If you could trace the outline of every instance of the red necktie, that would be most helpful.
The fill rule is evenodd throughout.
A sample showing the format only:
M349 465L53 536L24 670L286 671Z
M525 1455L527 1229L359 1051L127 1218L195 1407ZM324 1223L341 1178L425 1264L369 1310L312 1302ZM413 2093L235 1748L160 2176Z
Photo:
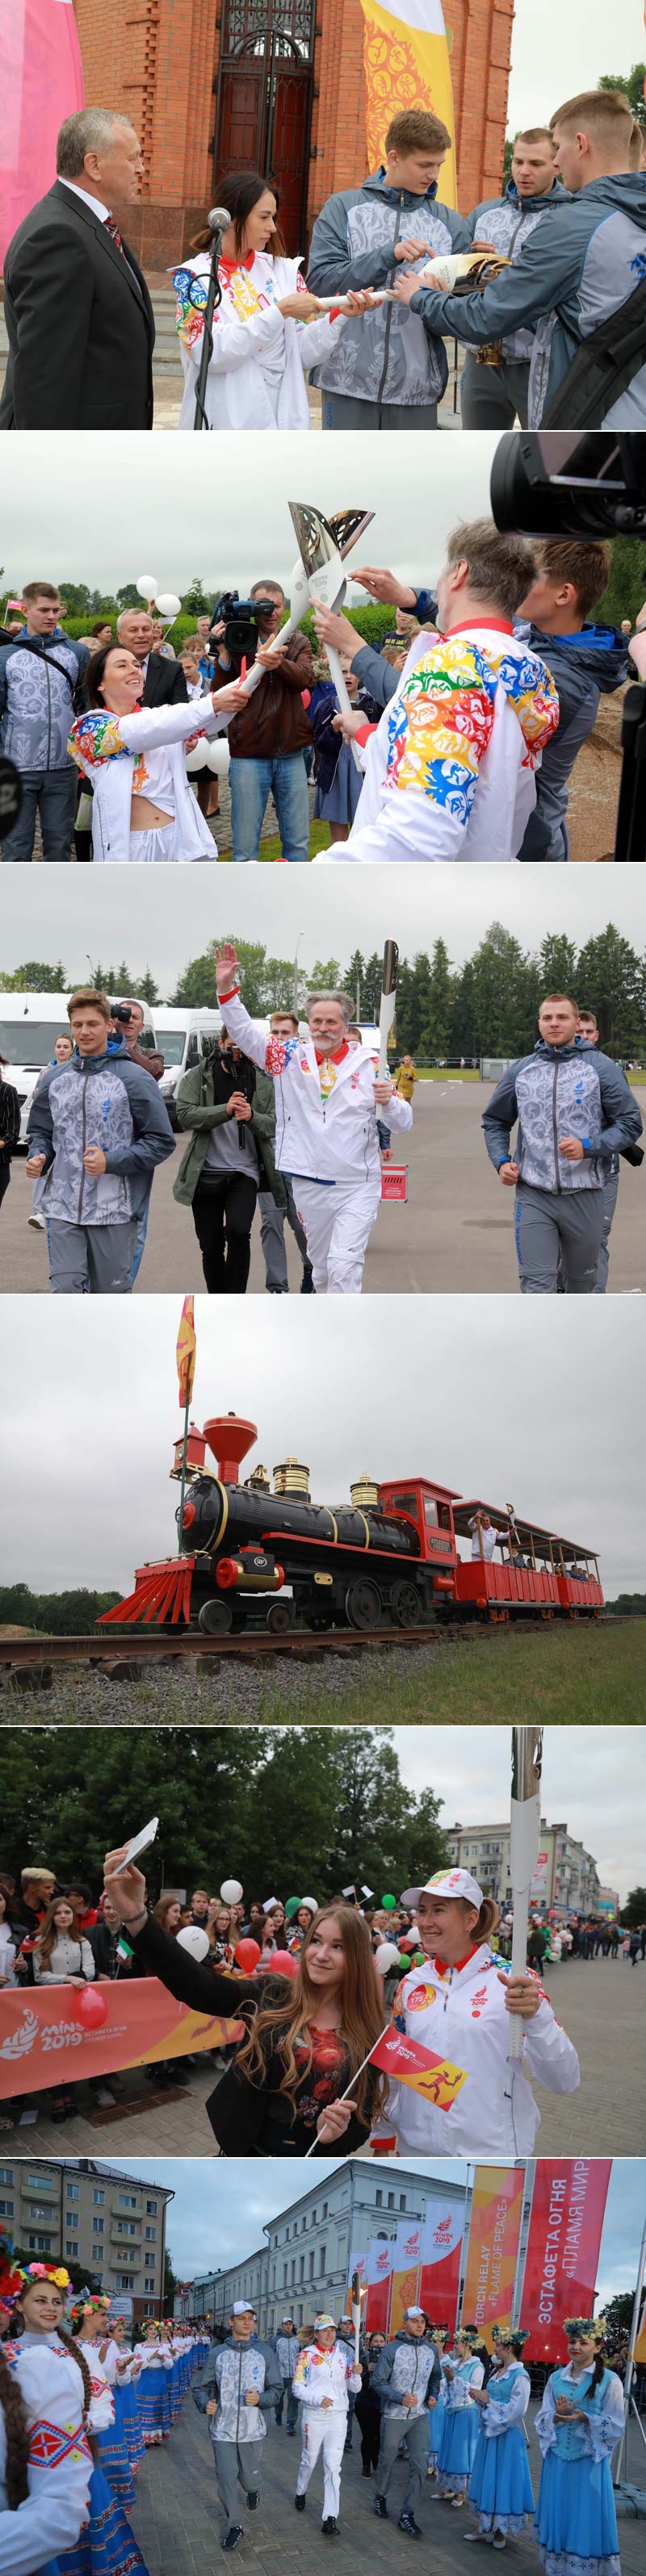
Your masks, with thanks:
M118 226L114 217L110 214L105 219L105 229L114 243L116 248L123 254L123 246Z

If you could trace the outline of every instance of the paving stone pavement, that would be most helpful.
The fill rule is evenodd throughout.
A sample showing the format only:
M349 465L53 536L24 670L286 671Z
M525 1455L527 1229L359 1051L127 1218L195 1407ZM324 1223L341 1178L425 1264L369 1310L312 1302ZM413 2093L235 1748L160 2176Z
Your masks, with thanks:
M432 2576L465 2576L464 2534L472 2518L433 2501L434 2489L429 2482L418 2509L423 2538L420 2549L397 2530L404 2478L403 2464L393 2470L388 2523L379 2522L373 2513L374 2482L362 2479L358 2426L354 2427L353 2452L343 2460L340 2529L334 2540L321 2536L322 2484L320 2465L313 2472L305 2515L296 2517L293 2500L300 2447L298 2432L291 2440L271 2422L264 2453L261 2503L253 2516L240 2497L244 2537L234 2554L236 2568L260 2576L275 2576L278 2568L299 2576L331 2568L336 2576L356 2576L367 2560L379 2576L399 2576L409 2558ZM224 2524L216 2490L211 2447L205 2423L189 2397L167 2444L148 2455L140 2470L132 2525L151 2576L212 2576L222 2564L220 2545ZM643 2524L621 2515L620 2541L623 2576L643 2576ZM538 2552L531 2530L506 2546L508 2576L541 2576ZM635 2426L629 2462L633 2480L644 2482L645 2454ZM535 2495L540 2477L540 2450L530 2425L530 2467Z
M536 2082L534 2092L541 2114L537 2153L633 2156L643 2152L646 2129L646 2069L643 2034L646 1970L641 1960L634 1969L625 1961L571 1961L547 1971L547 1982L556 2013L578 2050L581 2067L581 2088L569 2095L552 2095ZM124 2071L113 2111L92 2104L84 2089L79 2109L60 2124L53 2123L48 2099L42 2097L37 2122L12 2130L22 2152L44 2154L136 2155L177 2154L199 2157L217 2152L204 2104L218 2079L210 2058L192 2067L187 2086L163 2103L128 2110L132 2096L148 2095L139 2069ZM0 2103L0 2131L12 2128L12 2114Z

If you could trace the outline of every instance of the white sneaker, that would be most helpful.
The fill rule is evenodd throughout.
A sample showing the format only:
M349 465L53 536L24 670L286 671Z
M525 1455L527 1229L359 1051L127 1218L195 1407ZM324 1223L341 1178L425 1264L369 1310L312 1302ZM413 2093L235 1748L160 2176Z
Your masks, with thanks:
M31 1213L27 1220L28 1226L35 1230L45 1230L45 1221L42 1215L35 1213Z

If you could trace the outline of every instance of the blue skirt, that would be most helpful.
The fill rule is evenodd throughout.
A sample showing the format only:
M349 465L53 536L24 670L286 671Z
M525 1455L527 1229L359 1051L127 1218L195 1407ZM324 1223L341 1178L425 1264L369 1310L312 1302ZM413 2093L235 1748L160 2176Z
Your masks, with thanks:
M165 2371L143 2371L137 2390L137 2405L140 2429L145 2445L153 2444L169 2437L171 2419L167 2377Z
M127 2382L122 2386L114 2389L115 2410L122 2415L123 2432L130 2468L135 2476L145 2454L145 2448L140 2427L135 2388L131 2382Z
M90 2480L89 2493L89 2520L73 2548L59 2555L44 2572L42 2576L148 2576L146 2565L120 2505L113 2496L100 2467L95 2467Z
M517 2423L507 2431L488 2438L481 2429L479 2434L469 2487L469 2502L480 2515L480 2530L496 2527L518 2533L534 2515L534 2502L525 2437L521 2425Z
M446 2406L444 2394L437 2401L434 2409L429 2412L428 2420L429 2426L429 2466L437 2466L443 2430L446 2417Z
M120 2417L117 2402L117 2391L112 2391L115 2407L115 2419L114 2424L94 2436L103 2474L112 2493L128 2515L131 2511L135 2501L134 2484L125 2439L123 2421Z
M171 2422L176 2421L180 2414L184 2391L182 2381L181 2363L178 2359L173 2364L169 2382L169 2397Z
M620 2576L616 2515L609 2458L597 2463L590 2458L564 2459L551 2450L543 2462L535 2524L535 2532L548 2576Z
M470 2401L467 2406L446 2411L438 2462L438 2487L443 2492L466 2492L478 2440L478 2411Z

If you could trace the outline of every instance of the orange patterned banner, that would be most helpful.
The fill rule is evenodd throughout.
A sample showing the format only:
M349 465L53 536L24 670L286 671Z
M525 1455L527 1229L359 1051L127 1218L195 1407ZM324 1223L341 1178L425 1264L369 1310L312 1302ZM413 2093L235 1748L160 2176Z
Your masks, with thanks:
M219 2048L245 2035L242 2022L203 2015L176 2001L156 1978L90 1984L79 1989L67 1985L28 1989L23 1993L5 1989L0 2000L0 2098L111 2073L132 2065L149 2065L206 2048Z
M476 2165L472 2203L462 2317L466 2325L477 2324L482 2339L491 2351L493 2324L510 2325L516 2264L519 2241L525 2176L523 2169Z
M412 108L430 111L444 123L450 138L438 185L439 201L456 208L457 192L453 102L449 50L441 0L362 0L364 23L364 70L366 93L366 133L368 164L371 171L383 164L386 129L396 113Z

